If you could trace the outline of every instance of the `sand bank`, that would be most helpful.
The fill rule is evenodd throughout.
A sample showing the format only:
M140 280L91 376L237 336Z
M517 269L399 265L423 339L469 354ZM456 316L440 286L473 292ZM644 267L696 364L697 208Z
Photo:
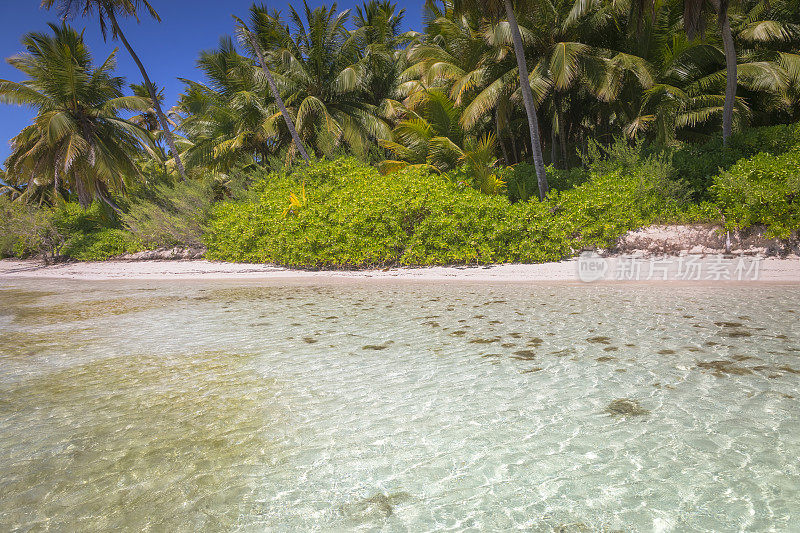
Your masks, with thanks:
M800 283L800 257L783 258L723 257L719 256L611 257L586 256L582 258L560 262L539 264L512 264L466 267L397 268L349 271L331 270L320 271L290 269L264 264L238 264L199 260L177 261L118 261L65 263L46 266L39 261L0 260L0 279L38 278L88 280L303 280L316 282L356 280L515 282L564 282L587 283L595 282L720 283L781 282Z

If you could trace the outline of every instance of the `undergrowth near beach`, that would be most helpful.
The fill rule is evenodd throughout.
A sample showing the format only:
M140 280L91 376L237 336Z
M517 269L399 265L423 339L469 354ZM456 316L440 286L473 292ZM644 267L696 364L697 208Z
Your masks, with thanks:
M290 266L335 268L397 265L479 264L509 262L541 262L563 259L586 247L608 247L624 232L658 220L680 217L684 213L681 187L653 171L659 162L641 165L638 169L609 169L602 173L590 171L585 182L571 189L552 192L545 201L512 202L502 195L489 196L457 182L453 182L420 169L408 169L386 176L352 158L329 162L323 161L290 173L266 173L257 180L249 199L225 202L215 206L206 240L210 258L231 261L276 263Z
M207 245L210 259L243 262L269 262L288 266L314 268L358 268L393 265L481 264L511 262L541 262L565 259L587 248L609 248L623 233L654 223L722 223L732 230L764 225L769 236L789 239L800 226L800 131L797 125L760 128L735 137L726 149L715 140L704 146L665 150L619 141L609 146L590 145L580 166L567 171L548 168L551 192L542 203L535 198L535 173L529 164L497 168L496 177L504 183L496 195L477 190L465 167L442 175L417 166L386 175L352 157L320 161L275 171L256 168L238 172L225 186L210 178L171 186L155 180L151 187L141 186L119 201L120 213L97 202L86 210L73 202L62 202L54 207L26 205L0 196L0 256L63 258L96 261L152 247Z

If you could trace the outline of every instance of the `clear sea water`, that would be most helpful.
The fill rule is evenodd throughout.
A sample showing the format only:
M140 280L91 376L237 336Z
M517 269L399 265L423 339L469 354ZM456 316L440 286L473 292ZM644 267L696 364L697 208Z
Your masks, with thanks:
M800 531L800 285L650 286L646 285L374 283L260 285L252 283L9 281L0 281L0 531L508 531Z

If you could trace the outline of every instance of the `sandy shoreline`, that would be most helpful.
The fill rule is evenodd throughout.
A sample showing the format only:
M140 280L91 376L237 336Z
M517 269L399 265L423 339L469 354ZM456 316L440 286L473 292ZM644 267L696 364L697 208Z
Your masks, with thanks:
M265 264L238 264L197 260L175 261L114 261L58 264L46 266L39 261L0 260L0 279L66 279L95 281L112 280L230 280L301 281L317 282L359 280L511 282L623 282L690 283L777 282L800 283L800 258L729 258L711 257L686 259L677 257L649 258L595 258L540 264L514 264L468 267L395 268L375 270L341 271L314 271L289 269Z

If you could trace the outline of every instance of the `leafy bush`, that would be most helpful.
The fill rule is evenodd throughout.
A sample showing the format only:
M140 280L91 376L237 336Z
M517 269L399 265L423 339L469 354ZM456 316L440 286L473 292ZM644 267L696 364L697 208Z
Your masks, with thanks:
M212 184L194 181L170 186L166 184L158 185L149 196L131 204L127 212L121 215L121 220L135 238L144 245L153 247L181 245L196 246L201 244L211 207L213 196Z
M289 175L284 173L269 175L256 184L254 189L259 195L255 201L228 201L214 207L210 232L207 238L210 258L239 261L274 262L292 266L335 267L415 263L419 264L483 262L502 259L487 243L491 238L491 228L502 216L509 203L503 197L484 195L468 187L459 187L440 177L415 169L409 169L384 177L374 169L351 159L341 159L333 162L320 162ZM300 197L304 189L306 200L288 211L291 196Z
M0 196L0 256L24 258L34 256L40 256L48 262L59 257L66 257L79 260L104 260L117 255L142 249L140 243L128 233L118 228L114 228L115 221L103 205L96 203L86 209L75 203L62 203L55 207L27 205L21 202L12 202Z
M507 197L513 202L535 200L539 198L538 180L534 165L525 162L500 169L498 175L506 184ZM566 190L586 181L588 177L584 169L576 168L569 170L563 170L548 166L546 170L549 187L555 190Z
M714 176L734 165L739 160L751 157L762 152L775 155L779 155L791 150L800 144L800 124L791 124L749 129L731 136L728 146L723 146L722 137L717 137L702 146L690 145L675 151L672 160L675 175L686 181L694 192L694 196L699 199L706 199L710 197L710 187L714 181Z
M85 209L75 202L61 202L53 211L53 221L62 232L66 235L71 235L96 232L106 228L113 227L117 224L113 213L107 205L99 202L95 202Z
M740 161L728 170L715 177L714 184L711 189L726 217L726 225L730 228L738 228L760 225L766 226L769 237L788 238L800 228L800 148L781 155L759 154L749 159Z
M680 209L678 200L666 194L666 185L646 172L593 174L587 182L564 192L554 191L545 202L518 202L512 205L506 197L488 196L415 168L387 176L350 158L330 162L320 162L290 174L282 173L263 176L254 186L257 196L249 200L223 202L214 207L207 241L210 258L237 261L270 262L297 267L362 267L395 264L417 265L547 261L565 258L587 246L609 246L623 233Z
M84 210L78 203L66 202L58 205L53 212L53 222L64 237L64 244L60 251L63 256L82 261L95 261L104 260L125 253L138 251L142 249L141 243L128 233L121 229L116 216L106 204L95 202Z
M53 209L28 205L21 202L13 202L7 198L0 196L0 257L17 257L22 258L34 255L40 255L48 262L59 254L65 238L62 231L55 222L55 218Z
M134 252L142 250L143 246L129 233L120 229L107 228L86 233L76 233L67 240L62 250L63 255L81 261L102 261L121 254Z
M518 236L510 243L515 261L528 262L539 262L560 260L588 248L609 248L626 232L649 224L655 221L673 218L683 209L680 190L675 190L674 185L649 173L647 165L637 169L631 169L627 172L617 169L602 173L592 172L587 182L567 190L552 193L546 202L515 203L505 221L512 226L509 232Z

